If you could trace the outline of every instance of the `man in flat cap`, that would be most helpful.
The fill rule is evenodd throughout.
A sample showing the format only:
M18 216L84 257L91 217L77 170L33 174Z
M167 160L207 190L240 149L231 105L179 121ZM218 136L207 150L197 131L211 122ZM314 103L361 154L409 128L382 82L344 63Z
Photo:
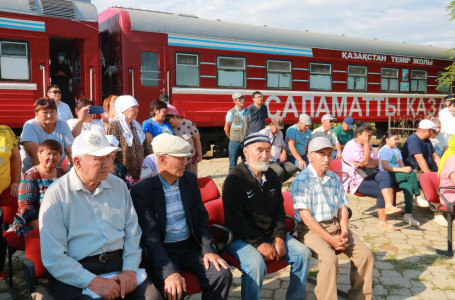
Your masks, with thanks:
M247 136L244 142L244 152L246 160L231 170L223 185L223 200L225 219L225 225L233 231L235 241L228 247L227 252L241 262L242 282L241 295L244 300L258 300L264 277L267 272L265 261L278 260L283 257L291 266L290 282L285 299L305 299L306 280L310 266L311 252L306 246L290 236L287 232L285 224L285 214L281 189L281 184L275 172L268 168L271 152L271 144L268 137L259 133L254 133Z
M284 129L284 119L280 116L276 115L271 118L271 121L268 127L258 132L269 137L271 145L271 159L270 168L274 170L277 174L279 179L282 183L286 181L294 175L299 170L294 164L287 160L287 156L283 134L281 130Z
M247 135L251 119L250 111L244 108L244 103L245 99L242 93L236 91L232 96L235 106L227 112L225 125L224 130L226 135L230 140L228 149L229 153L229 171L237 164L238 156L241 155L242 143L244 139Z
M119 178L108 173L112 162L112 153L121 149L111 146L103 133L97 130L88 130L81 133L74 141L72 148L74 166L71 171L52 184L46 192L39 213L39 220L41 251L43 264L50 273L49 284L50 292L54 299L90 299L94 298L113 299L162 299L160 294L147 277L145 270L138 268L141 260L141 249L139 245L141 234L136 214L126 184Z
M201 200L201 196L196 177L193 173L186 170L187 156L191 155L191 145L180 137L164 133L154 138L152 143L158 166L158 175L141 180L131 190L132 199L137 212L142 234L141 242L144 251L143 260L148 274L167 299L183 299L186 287L185 280L180 273L183 269L196 275L202 290L202 299L227 299L230 285L232 281L232 275L226 262L218 255L214 234L208 226L208 214Z
M346 254L351 260L351 288L348 292L350 299L372 299L372 280L374 264L374 257L368 248L348 227L348 212L347 207L348 199L345 194L341 180L337 175L329 170L332 160L333 144L325 137L316 137L310 141L308 152L310 163L307 168L298 174L291 187L291 194L294 204L295 215L299 222L298 227L298 239L303 242L315 253L319 261L318 268L317 283L314 292L317 299L337 299L337 278L339 269L337 255L341 252Z

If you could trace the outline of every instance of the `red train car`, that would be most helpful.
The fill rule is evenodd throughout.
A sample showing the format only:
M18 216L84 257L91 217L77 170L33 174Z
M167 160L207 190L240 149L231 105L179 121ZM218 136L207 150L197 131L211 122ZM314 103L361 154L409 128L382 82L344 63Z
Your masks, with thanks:
M101 81L98 21L96 8L88 1L36 0L6 0L0 2L0 123L9 125L14 128L21 128L25 121L34 117L32 105L35 99L46 95L46 89L50 82L50 65L56 62L56 56L61 53L65 54L65 62L71 67L73 79L69 81L72 100L82 95L89 97L99 103L102 95L101 88Z
M286 124L296 123L299 113L307 112L317 124L323 114L330 113L341 120L346 116L377 123L378 128L384 127L389 118L418 119L427 114L435 114L442 105L442 98L452 90L451 86L437 92L437 79L451 62L445 48L356 38L232 23L198 18L194 16L123 8L111 8L99 13L100 32L104 37L104 53L108 64L119 71L109 80L110 91L119 94L133 94L141 104L139 120L145 120L148 116L148 104L162 93L169 94L171 104L175 105L182 116L195 122L200 129L204 145L226 143L222 129L226 113L233 105L231 94L238 91L249 95L257 89L263 93L271 116L277 114L283 116ZM251 97L246 97L246 106L252 103Z

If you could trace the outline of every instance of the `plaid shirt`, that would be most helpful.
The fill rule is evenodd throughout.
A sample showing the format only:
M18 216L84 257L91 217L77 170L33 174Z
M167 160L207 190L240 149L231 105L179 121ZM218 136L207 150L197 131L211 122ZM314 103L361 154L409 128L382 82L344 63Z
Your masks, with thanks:
M299 210L304 209L309 210L313 218L318 222L330 220L338 214L338 209L346 205L349 201L344 191L342 183L338 176L334 173L330 171L326 172L325 176L322 180L314 169L311 164L301 172L295 179L291 187L291 195L294 204L295 216L300 223L301 219Z
M164 243L169 243L182 241L188 239L190 236L190 231L188 226L186 222L185 210L182 202L179 187L179 179L172 185L168 184L160 175L158 175L163 187L166 203L166 233Z

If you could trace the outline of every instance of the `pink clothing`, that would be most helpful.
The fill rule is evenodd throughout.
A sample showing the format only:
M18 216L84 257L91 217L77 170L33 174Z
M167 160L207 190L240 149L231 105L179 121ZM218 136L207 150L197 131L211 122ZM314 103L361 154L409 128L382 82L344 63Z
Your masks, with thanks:
M454 172L455 172L455 154L451 154L447 159L444 164L443 168L440 174L440 187L445 186L445 187L449 186L453 187L454 185L450 179L450 175ZM440 191L442 195L446 198L447 201L451 202L455 202L455 190L441 189ZM440 198L440 203L445 206L446 204L443 199Z
M362 183L363 179L355 170L354 166L356 162L360 162L364 160L363 152L364 148L361 144L357 143L355 139L351 139L345 146L342 153L342 160L343 158L342 167L342 171L349 173L349 177L343 185L346 193L350 190L352 196L356 192L361 183ZM371 144L370 147L370 158L376 160L379 159ZM344 162L345 160L349 165Z

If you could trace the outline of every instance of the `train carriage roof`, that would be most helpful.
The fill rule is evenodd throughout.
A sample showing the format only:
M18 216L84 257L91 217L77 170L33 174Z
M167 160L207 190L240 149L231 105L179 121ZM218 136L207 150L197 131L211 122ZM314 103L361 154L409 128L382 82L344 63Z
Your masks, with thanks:
M98 15L96 7L92 4L90 0L76 0L72 1L62 0L0 0L0 11L23 14L41 16L60 18L88 22L98 22Z
M153 32L223 39L232 40L295 46L360 52L380 54L398 55L425 58L438 59L449 59L450 55L444 52L450 49L439 47L368 39L326 34L295 30L268 27L227 22L215 20L201 19L195 16L126 8L116 7L112 9L124 9L129 13L131 22L131 29L136 31Z

